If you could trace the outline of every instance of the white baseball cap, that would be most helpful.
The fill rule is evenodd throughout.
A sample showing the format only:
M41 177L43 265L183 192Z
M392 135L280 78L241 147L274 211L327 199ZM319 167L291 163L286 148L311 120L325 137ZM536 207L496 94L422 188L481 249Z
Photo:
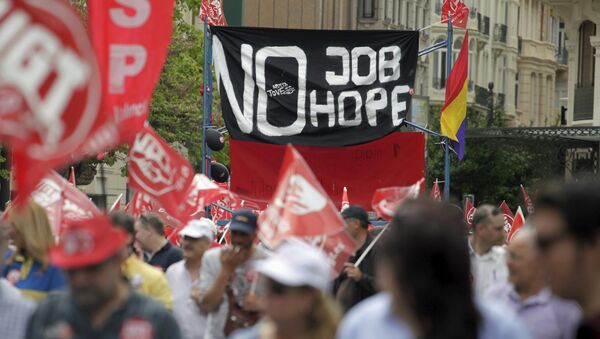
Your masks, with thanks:
M205 218L197 219L190 220L180 233L181 236L185 236L198 239L196 238L206 237L212 241L214 238L216 231L216 227L214 223L209 219Z
M295 287L302 286L310 286L322 290L327 290L330 284L332 273L328 258L324 252L296 238L292 238L286 240L276 248L274 253L269 258L257 262L256 266L256 270L260 273L284 285Z

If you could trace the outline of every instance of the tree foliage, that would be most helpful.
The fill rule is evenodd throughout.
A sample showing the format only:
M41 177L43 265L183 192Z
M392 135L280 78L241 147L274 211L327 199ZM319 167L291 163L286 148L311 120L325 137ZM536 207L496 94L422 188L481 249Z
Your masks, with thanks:
M465 194L473 194L477 204L485 202L497 205L504 199L514 210L519 205L523 205L520 190L520 183L529 188L531 194L541 180L557 176L564 167L564 154L540 141L526 142L522 140L492 139L473 139L467 138L464 159L459 162L454 154L451 154L451 197L456 202L461 201ZM444 175L444 151L437 138L428 137L427 146L427 181L430 186L436 178L443 181ZM469 128L477 128L484 127L486 122L486 115L469 107L467 114ZM441 107L432 107L429 121L439 130L439 114ZM503 113L499 110L494 118L494 127L504 127Z

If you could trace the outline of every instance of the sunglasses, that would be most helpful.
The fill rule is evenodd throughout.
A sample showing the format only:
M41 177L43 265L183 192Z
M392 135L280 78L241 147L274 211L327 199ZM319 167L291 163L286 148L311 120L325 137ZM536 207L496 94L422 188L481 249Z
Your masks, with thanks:
M558 242L569 236L566 232L562 232L554 235L544 236L537 235L536 240L536 244L539 250L543 252L546 252Z

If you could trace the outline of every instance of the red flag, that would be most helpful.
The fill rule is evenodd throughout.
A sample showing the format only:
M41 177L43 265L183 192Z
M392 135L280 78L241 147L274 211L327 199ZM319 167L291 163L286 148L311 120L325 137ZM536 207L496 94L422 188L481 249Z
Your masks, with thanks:
M442 199L440 189L438 184L438 180L436 179L430 193L431 200L432 199L436 201L441 201Z
M335 206L328 197L310 168L299 153L292 146L288 146L284 158L278 185L269 206L259 218L261 239L269 247L274 248L281 240L291 237L302 238L307 242L319 247L329 256L331 265L339 275L348 258L358 248L355 240L345 231L345 224Z
M174 150L170 148L168 144L159 137L150 126L146 126L136 137L134 143L130 148L128 165L129 177L129 182L132 187L144 192L158 201L170 215L181 220L185 219L187 211L185 202L187 194L194 176L194 170L187 160Z
M342 202L341 207L341 211L343 211L350 206L347 187L344 186L343 191Z
M374 194L372 201L372 207L379 217L388 220L392 219L398 207L407 199L413 199L418 197L424 183L424 179L422 179L410 186L400 187L391 187L378 189Z
M504 228L507 233L509 233L514 220L514 215L508 205L505 201L503 201L500 206L500 208L502 211L504 215L504 220L505 224Z
M136 191L133 196L131 200L125 208L125 211L132 214L132 215L137 217L145 213L150 212L154 210L156 205L150 196L140 191Z
M71 184L56 172L52 171L39 183L36 189L31 194L32 199L46 210L50 221L53 227L53 231L57 236L67 224L74 221L87 219L103 214L86 195Z
M523 199L528 215L533 213L534 211L534 207L533 203L526 190L525 187L521 184L520 186Z
M510 242L514 236L519 230L521 228L525 225L525 218L522 211L520 206L519 206L514 219L510 232L509 232L507 237L507 241Z
M113 115L118 124L120 139L130 141L144 126L152 93L160 75L166 56L172 33L172 17L175 0L120 1L116 0L90 0L88 4L89 29L103 81L103 90L102 111Z
M467 26L469 14L469 8L460 0L444 0L441 11L441 19L444 23L448 21L448 13L452 18L452 25L455 27L466 28Z
M74 186L76 186L75 171L73 166L70 167L69 182Z
M50 169L65 166L114 143L116 136L116 126L111 116L100 110L101 82L95 57L85 28L79 16L67 2L58 0L41 1L3 1L0 7L0 26L2 30L0 48L0 137L11 145L14 163L15 183L20 194L16 201L17 205L24 201Z
M109 211L110 212L116 211L120 210L121 198L123 194L120 194L115 201L111 207Z
M223 9L221 0L202 0L200 15L201 20L205 21L211 26L227 26L227 24Z
M469 229L473 228L472 227L474 212L475 214L476 209L468 197L465 201L465 206L463 210L464 214L464 218L466 223Z

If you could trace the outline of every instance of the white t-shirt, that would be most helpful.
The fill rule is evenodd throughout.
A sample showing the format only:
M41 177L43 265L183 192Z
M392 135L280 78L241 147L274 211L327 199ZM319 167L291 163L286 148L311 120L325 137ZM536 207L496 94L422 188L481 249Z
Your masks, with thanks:
M203 339L205 330L207 325L207 314L201 311L194 300L191 297L192 288L199 288L200 280L193 281L189 273L185 267L185 259L173 264L167 269L166 274L173 296L173 312L181 330L183 339Z
M471 262L471 267L474 284L474 290L476 295L480 296L484 294L489 287L498 283L506 282L508 278L508 270L506 264L506 251L503 247L497 246L492 247L486 254L480 256L473 249L469 240L469 250Z
M253 281L257 276L253 267L254 263L267 257L267 252L259 246L256 246L255 250L250 259L240 266L235 269L231 283L232 292L236 298L239 305L243 307L243 298L245 294L250 291ZM200 277L200 290L202 294L211 288L221 269L220 255L223 247L209 249L203 256ZM215 311L208 314L207 323L207 327L204 339L225 339L224 329L228 312L228 298L226 292L219 306Z

